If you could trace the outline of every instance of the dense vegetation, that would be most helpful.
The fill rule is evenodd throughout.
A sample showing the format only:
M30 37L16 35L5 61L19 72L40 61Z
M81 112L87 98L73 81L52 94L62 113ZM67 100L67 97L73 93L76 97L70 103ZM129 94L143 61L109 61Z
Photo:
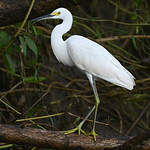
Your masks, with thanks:
M92 90L86 77L78 69L67 67L57 61L52 51L49 38L52 30L56 24L61 22L57 20L49 20L33 24L28 20L22 30L17 34L15 33L20 29L21 23L8 26L0 27L0 113L0 122L6 124L18 124L16 120L24 118L36 117L41 116L46 119L39 119L32 121L19 122L19 125L56 130L66 130L71 128L79 123L80 117L84 117L91 108L95 102ZM137 134L141 131L149 129L150 120L149 119L150 112L149 108L150 80L150 45L149 36L150 17L149 2L145 0L138 0L132 1L128 0L124 1L117 0L117 1L108 0L106 1L91 0L78 2L78 5L69 8L74 16L74 23L70 32L64 35L64 39L73 34L79 34L89 38L101 44L111 52L136 78L136 86L133 91L129 91L111 84L102 80L97 81L97 86L101 100L97 121L105 123L108 125L97 124L97 133L103 136L120 136ZM56 114L62 112L66 114L49 118L45 116L52 114ZM85 128L88 130L92 127L89 121ZM136 124L132 126L133 122Z

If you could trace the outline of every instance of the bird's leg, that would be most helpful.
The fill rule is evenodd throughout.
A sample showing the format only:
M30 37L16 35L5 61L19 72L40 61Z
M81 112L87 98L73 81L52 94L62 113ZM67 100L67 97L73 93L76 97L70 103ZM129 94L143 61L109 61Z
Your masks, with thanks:
M95 105L88 114L76 128L66 131L65 130L65 134L68 134L73 133L77 131L78 131L79 136L81 132L84 134L86 134L85 131L82 130L82 127L85 122L92 113L94 111L95 107Z
M86 74L89 80L93 90L95 97L96 102L95 107L95 113L93 123L93 128L90 134L88 135L93 135L94 137L94 141L96 141L96 134L95 129L95 125L97 114L98 108L100 101L97 90L96 85L96 83L94 77L90 74L86 73L88 74Z
M89 80L93 90L95 96L96 102L96 103L95 105L92 109L84 119L76 128L66 131L65 134L68 134L73 133L77 131L78 131L79 136L81 132L84 134L86 133L81 129L84 123L87 119L92 113L94 110L95 108L95 113L93 123L93 128L91 132L88 134L91 135L94 137L94 141L96 141L95 125L96 119L97 114L98 106L100 102L97 91L95 80L93 76L91 74L87 73L86 74Z

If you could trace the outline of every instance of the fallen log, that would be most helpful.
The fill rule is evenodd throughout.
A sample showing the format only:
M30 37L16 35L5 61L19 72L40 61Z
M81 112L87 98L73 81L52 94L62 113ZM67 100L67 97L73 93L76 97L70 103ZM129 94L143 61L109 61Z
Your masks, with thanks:
M5 142L5 143L30 145L39 147L59 149L63 149L67 150L67 149L92 150L106 150L111 149L116 150L120 150L127 147L135 149L140 148L144 150L146 150L150 149L150 141L147 140L150 138L150 134L146 132L146 133L141 136L139 135L135 137L129 139L125 138L120 138L116 137L112 138L103 138L99 136L97 136L97 141L95 142L93 141L93 137L83 135L73 134L66 135L61 131L53 131L43 130L35 128L31 128L27 127L28 128L22 128L17 126L11 125L6 125L0 124L0 142ZM142 137L142 139L138 138ZM141 141L141 145L139 145L140 143ZM144 141L141 140L143 139Z

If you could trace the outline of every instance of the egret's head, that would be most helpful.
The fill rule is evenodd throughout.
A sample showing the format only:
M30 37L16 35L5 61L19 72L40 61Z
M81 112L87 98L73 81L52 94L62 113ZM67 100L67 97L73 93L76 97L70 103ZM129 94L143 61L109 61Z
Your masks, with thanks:
M65 19L65 17L69 16L67 15L71 15L71 14L67 9L63 8L59 8L55 10L51 13L37 18L33 19L32 20L32 21L36 21L36 22L41 20L52 19Z

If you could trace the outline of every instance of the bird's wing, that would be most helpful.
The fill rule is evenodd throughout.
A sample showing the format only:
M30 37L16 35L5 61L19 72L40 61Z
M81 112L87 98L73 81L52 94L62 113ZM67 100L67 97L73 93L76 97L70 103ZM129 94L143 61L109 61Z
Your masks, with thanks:
M81 36L75 35L73 36L71 36L66 42L67 46L67 50L69 55L74 63L78 68L95 76L103 79L117 85L131 90L135 84L133 75L121 65L119 61L114 57L103 47L95 42Z

